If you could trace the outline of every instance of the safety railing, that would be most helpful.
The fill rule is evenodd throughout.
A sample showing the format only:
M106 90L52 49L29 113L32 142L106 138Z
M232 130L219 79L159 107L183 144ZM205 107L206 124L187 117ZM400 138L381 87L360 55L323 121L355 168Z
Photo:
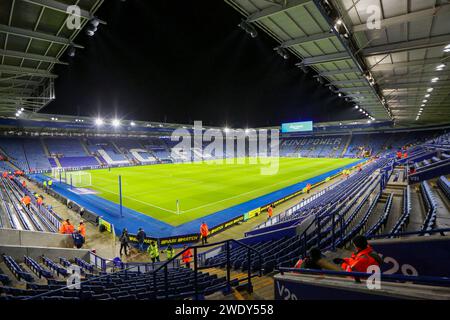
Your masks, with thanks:
M368 239L374 239L372 240L378 239L397 238L416 235L417 236L438 234L445 237L446 233L450 233L450 228L438 228L440 229L435 229L423 231L417 231L393 233L384 234L376 235L372 235L368 236Z
M405 282L426 285L450 286L450 278L446 277L424 276L396 275L398 274L382 274L381 272L380 277L381 281L394 282ZM349 277L355 278L356 280L365 279L373 277L373 273L339 271L327 270L300 269L296 268L290 268L280 267L276 269L283 275L286 273L297 273L302 274L323 275Z
M180 260L184 253L191 252L190 258L193 258L194 282L194 299L200 299L200 296L205 293L205 290L200 290L199 285L198 278L200 270L216 267L218 265L208 265L205 260L205 256L199 254L199 250L210 247L219 247L226 252L226 283L225 287L217 287L216 290L224 289L228 292L230 292L234 282L231 277L231 256L232 244L234 244L247 248L247 253L248 273L246 278L241 279L237 279L237 285L240 282L247 281L247 291L252 292L253 288L251 279L257 276L262 276L262 269L263 259L261 253L252 247L234 239L233 239L223 241L209 244L194 246L190 246L184 249L173 257L172 259L167 261L153 271L152 270L154 284L156 287L156 283L158 272L163 271L164 273L164 283L165 291L167 294L169 285L168 276L169 265L173 263L174 260ZM258 259L257 269L258 273L252 276L252 253L257 255Z

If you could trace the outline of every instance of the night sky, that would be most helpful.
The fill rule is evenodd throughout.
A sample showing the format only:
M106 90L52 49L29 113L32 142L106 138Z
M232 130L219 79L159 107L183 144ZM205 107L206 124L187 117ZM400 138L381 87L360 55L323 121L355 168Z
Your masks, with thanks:
M317 122L357 119L360 115L352 109L352 105L341 100L327 88L322 86L312 77L313 73L305 74L294 65L300 60L292 56L285 61L272 50L278 44L258 28L258 38L253 39L237 26L243 16L222 1L216 0L176 1L158 0L146 1L140 0L107 0L97 13L98 17L108 22L107 26L101 25L94 37L87 37L82 31L75 42L86 46L72 58L65 56L61 59L70 62L70 66L56 66L55 71L59 76L56 82L56 99L41 112L87 116L117 117L123 119L188 123L201 119L205 125L226 126L235 128L277 125L283 122L310 120Z

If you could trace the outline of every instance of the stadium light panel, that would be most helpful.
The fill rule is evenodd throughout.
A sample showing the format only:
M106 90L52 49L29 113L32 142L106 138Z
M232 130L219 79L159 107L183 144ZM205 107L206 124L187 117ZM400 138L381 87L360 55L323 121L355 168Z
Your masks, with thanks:
M112 124L115 128L116 127L120 126L121 122L120 124L120 120L116 119L113 119Z
M100 118L98 118L95 120L95 124L98 126L100 126L104 124L104 120Z
M73 58L73 56L74 58L76 54L76 50L74 46L72 45L70 45L68 50L67 53L68 56Z
M130 124L131 126L135 126L136 125L135 122L131 122Z
M287 52L284 48L280 47L278 47L277 46L276 51L282 58L286 60L289 59L289 56Z
M242 20L241 23L238 24L238 26L253 38L256 38L258 35L258 33L254 26L252 25L248 22L244 20Z

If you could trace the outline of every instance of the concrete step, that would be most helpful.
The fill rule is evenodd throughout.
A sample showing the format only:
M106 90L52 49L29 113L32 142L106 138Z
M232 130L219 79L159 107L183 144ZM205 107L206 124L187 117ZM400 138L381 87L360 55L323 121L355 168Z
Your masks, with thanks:
M253 292L251 293L247 292L246 288L247 280L241 282L239 288L233 288L231 295L224 295L223 293L219 292L216 293L207 297L207 299L212 300L274 300L274 282L273 277L265 275L260 277L258 276L252 278L251 280L253 288ZM211 268L202 270L203 272L207 272L211 275L217 275L217 277L226 277L226 269L216 268ZM231 279L244 279L248 277L247 272L232 270L231 273Z

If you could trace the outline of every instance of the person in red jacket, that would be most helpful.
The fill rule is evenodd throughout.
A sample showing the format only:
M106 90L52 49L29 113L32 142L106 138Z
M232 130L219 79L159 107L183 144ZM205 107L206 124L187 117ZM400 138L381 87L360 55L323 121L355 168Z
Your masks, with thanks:
M190 263L192 259L192 253L191 249L187 249L186 251L187 246L188 245L184 245L183 248L183 250L185 250L182 254L182 260L186 267L186 268L190 268Z
M207 244L207 238L209 234L209 230L207 224L204 222L203 221L200 227L200 231L202 243L203 246L206 242Z
M366 238L362 235L358 235L352 241L356 249L356 253L355 251L350 258L337 258L333 260L335 263L340 264L343 270L349 272L359 272L366 273L368 268L371 266L379 266L382 264L382 260L380 256L376 253L368 243Z
M268 210L267 208L268 216L268 220L272 218L273 214L273 209L272 205L269 205Z

